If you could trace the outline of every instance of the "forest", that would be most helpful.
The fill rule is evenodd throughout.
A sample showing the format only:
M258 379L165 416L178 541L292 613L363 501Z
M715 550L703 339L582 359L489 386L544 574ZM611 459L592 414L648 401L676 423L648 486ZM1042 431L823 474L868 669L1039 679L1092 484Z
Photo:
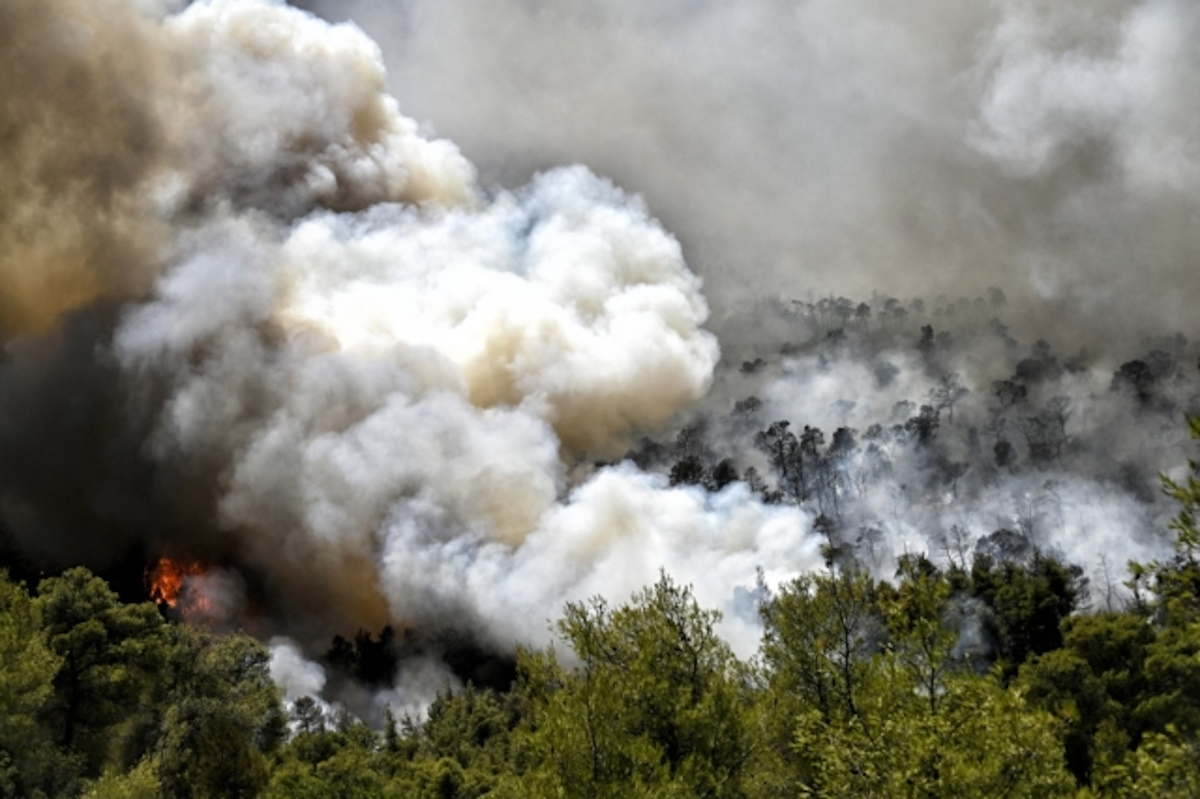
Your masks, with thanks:
M754 651L739 651L724 639L731 609L700 604L691 585L668 573L619 603L599 596L561 606L547 646L525 644L473 672L412 628L334 637L319 663L331 680L318 695L292 696L272 676L273 648L238 628L247 618L223 615L185 573L171 596L114 572L120 592L83 566L47 572L6 542L0 644L0 797L99 797L912 796L1172 797L1200 792L1200 470L1167 462L1153 496L1141 485L1150 455L1121 441L1156 440L1155 455L1185 458L1199 432L1183 336L1142 342L1148 353L1103 374L1103 359L1058 356L1040 339L1024 352L998 318L1005 301L997 289L987 299L935 307L883 297L778 305L758 319L781 325L791 342L722 369L711 397L654 438L637 441L626 457L679 490L711 497L748 490L763 504L807 512L825 566L771 583L772 562L760 562L757 586L741 594L759 638ZM1080 535L1069 517L1087 512L1069 486L1082 480L1137 505L1143 530L1119 525L1119 535L1161 543L1155 557L1123 563ZM445 676L433 702L409 714L351 698L394 687L405 662L440 655ZM802 425L774 418L796 388L817 398ZM820 392L821 375L833 375L839 396L853 391L856 369L872 382L853 402ZM1043 500L1021 499L1032 484ZM930 387L910 402L914 384Z
M1175 509L1170 556L1130 565L1124 601L1095 607L1084 570L1038 547L976 547L971 558L938 564L921 553L900 555L894 576L883 580L827 543L827 568L757 592L762 641L753 656L740 659L716 631L721 613L698 604L691 590L666 574L619 605L600 598L566 605L554 626L555 644L518 649L512 684L443 691L420 717L386 713L378 728L309 695L285 703L269 672L270 652L245 634L183 624L152 602L123 602L102 578L79 566L39 580L34 588L4 576L0 588L0 795L15 797L203 797L836 796L1187 797L1200 792L1200 467L1193 461L1186 479L1161 478ZM352 679L371 681L371 660L388 659L388 636L336 640L326 660ZM1200 420L1191 420L1190 433L1200 438Z

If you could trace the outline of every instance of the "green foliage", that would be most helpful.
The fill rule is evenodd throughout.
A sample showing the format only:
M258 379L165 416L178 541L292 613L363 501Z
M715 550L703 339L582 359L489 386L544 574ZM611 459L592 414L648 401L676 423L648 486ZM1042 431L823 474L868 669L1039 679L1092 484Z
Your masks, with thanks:
M612 611L603 600L568 605L557 631L581 663L574 669L565 668L553 651L520 653L521 690L530 708L525 744L532 766L517 779L524 793L536 795L591 796L680 795L736 796L749 754L748 721L749 703L741 665L712 629L719 615L699 608L688 589L677 586L664 576L652 587L634 596L632 603Z
M1035 552L1028 564L997 560L985 555L976 555L969 576L971 594L985 603L989 610L988 625L995 638L1006 667L1006 674L1012 674L1030 657L1060 648L1063 643L1062 624L1076 609L1082 596L1086 595L1086 581L1079 567L1067 565L1044 553Z
M35 727L31 717L53 693L52 679L62 660L50 649L43 630L40 609L27 593L23 585L11 583L5 574L0 573L0 608L4 608L0 620L0 735L0 745L9 744L27 737Z
M296 701L291 714L298 733L280 750L265 797L342 797L350 798L397 797L474 799L488 794L511 763L511 731L520 721L516 694L505 696L468 686L462 693L441 695L430 708L427 720L419 727L407 718L398 730L389 711L389 722L381 736L344 713L331 728L326 725L315 702L307 698Z
M282 749L279 764L273 769L265 796L270 797L342 797L352 799L381 797L387 780L386 763L377 753L378 737L362 723L345 714L331 730L322 723L313 723L312 716L317 704L310 700L297 702L299 711L293 710L293 720L302 726L291 742Z
M930 713L935 715L945 690L945 680L952 666L956 634L947 624L951 589L949 582L924 559L907 557L901 559L899 573L902 579L897 589L881 601L890 634L887 659L891 668L900 667L913 689L929 706Z
M287 759L282 761L273 769L268 787L263 795L268 799L323 799L329 794L330 786L317 775L314 767L299 760Z
M230 709L219 700L207 698L194 698L172 709L166 719L166 734L162 741L161 766L164 795L181 799L206 799L220 797L254 797L261 791L269 778L264 758L252 746L252 730L247 727L244 716L235 709Z
M780 770L769 793L789 792L813 797L968 796L1063 796L1073 783L1067 774L1050 715L1028 707L1020 693L1003 688L995 679L957 670L955 656L956 635L950 624L951 583L924 559L904 558L897 587L875 586L868 577L851 572L802 578L786 588L763 611L766 630L763 649L770 693L769 730L791 729L791 754L778 757L773 765Z
M482 796L489 789L478 783L476 776L465 769L455 760L449 757L442 757L435 760L428 759L416 761L407 778L393 783L386 791L386 796L397 799L412 797L416 799L453 799Z
M1175 535L1173 558L1169 561L1150 564L1135 571L1135 579L1145 580L1148 575L1153 581L1152 590L1157 597L1156 610L1160 619L1167 625L1183 623L1200 616L1200 530L1197 526L1197 514L1200 510L1200 462L1189 460L1189 474L1179 483L1163 475L1162 482L1165 493L1180 503L1180 510L1169 526ZM1189 417L1189 431L1193 438L1200 438L1200 417Z
M206 799L210 797L256 797L266 785L269 777L265 753L279 744L279 698L268 672L269 654L263 644L242 634L218 636L208 632L176 628L169 659L175 668L158 699L167 707L161 718L156 749L164 796L182 799Z
M1109 767L1098 775L1091 791L1086 796L1118 799L1193 799L1200 796L1200 752L1194 739L1182 738L1173 726L1168 726L1164 733L1149 733L1135 752L1123 761Z
M882 615L876 601L876 587L868 575L855 570L847 570L835 575L815 574L802 576L780 589L780 594L761 607L764 629L762 656L769 670L772 692L787 702L807 704L817 709L826 720L857 715L858 695L862 685L868 656L878 645L883 624Z
M1074 784L1063 765L1062 754L1049 715L1029 708L1019 694L1002 687L995 679L957 675L946 680L935 709L921 696L911 673L888 654L879 658L872 674L872 690L864 699L862 714L846 724L832 725L823 722L814 710L797 716L795 746L806 764L795 787L799 795L818 797L972 796L1068 796Z
M346 747L316 767L315 774L325 787L321 796L330 799L380 799L384 796L385 776L373 769L378 764L372 750L359 747Z
M1135 709L1150 691L1144 668L1148 648L1155 639L1154 632L1141 617L1129 614L1101 614L1071 618L1066 625L1063 648L1035 658L1021 669L1020 681L1032 700L1051 711L1062 722L1066 756L1071 770L1082 784L1088 784L1095 760L1121 756L1130 743L1140 735L1142 727Z
M0 797L34 796L40 792L50 794L65 787L64 781L73 769L55 745L49 732L36 718L54 695L54 678L62 659L50 648L42 623L41 608L29 595L23 585L13 583L0 571Z
M1146 649L1145 676L1150 689L1137 705L1136 712L1143 729L1163 730L1170 725L1189 735L1200 731L1200 620L1184 626L1175 626L1164 628Z
M37 601L49 647L59 656L61 663L54 680L54 696L44 711L61 746L81 753L85 758L87 774L96 775L109 754L113 728L130 717L139 707L164 656L164 622L153 603L134 604L122 604L104 581L82 568L75 568L40 582Z
M480 690L468 685L466 689L455 694L439 695L428 711L428 717L420 732L417 754L431 760L449 758L490 787L497 776L506 771L515 754L512 732L520 725L523 714L522 696L515 692L504 695L488 690Z
M112 768L90 785L83 795L82 799L157 799L162 796L162 786L155 769L149 760L144 760L125 773Z

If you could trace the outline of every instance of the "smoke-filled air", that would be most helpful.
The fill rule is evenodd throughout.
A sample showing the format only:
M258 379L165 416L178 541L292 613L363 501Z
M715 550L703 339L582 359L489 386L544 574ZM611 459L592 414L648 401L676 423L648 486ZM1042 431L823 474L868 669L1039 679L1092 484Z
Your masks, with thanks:
M973 552L1050 552L1090 574L1092 607L1122 602L1127 562L1170 551L1159 472L1177 473L1189 453L1185 415L1200 411L1194 307L1200 251L1199 5L1176 0L879 3L873 0L547 4L535 0L362 2L243 0L0 0L0 530L5 548L32 570L80 564L131 582L195 623L245 629L274 645L273 675L290 694L336 694L318 663L333 636L393 629L416 642L380 701L416 710L463 677L448 648L505 660L521 645L543 646L564 603L600 595L618 602L665 572L723 615L719 630L741 656L759 646L758 597L787 579L854 560L886 579L904 553L965 565Z

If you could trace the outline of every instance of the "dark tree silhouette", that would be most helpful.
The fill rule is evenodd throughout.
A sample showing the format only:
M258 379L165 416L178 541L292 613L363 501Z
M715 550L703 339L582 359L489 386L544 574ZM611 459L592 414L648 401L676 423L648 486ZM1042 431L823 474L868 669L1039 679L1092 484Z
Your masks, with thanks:
M935 407L928 405L923 405L916 416L911 418L905 423L904 428L910 435L915 437L918 443L925 445L932 441L939 426L939 412Z
M1145 361L1135 359L1122 364L1114 374L1111 385L1111 389L1116 392L1130 394L1143 404L1148 404L1154 397L1158 379L1154 372Z
M800 442L789 429L790 422L783 420L772 423L766 431L760 431L755 437L755 445L768 456L772 466L778 476L780 494L791 498L798 503L808 498L808 489L804 471L804 458Z
M706 474L705 466L701 458L695 455L687 455L673 465L669 477L670 485L700 485L704 483Z
M1002 409L1014 405L1026 398L1028 392L1026 386L1018 382L1011 380L1001 380L993 382L992 387L992 391L999 401Z
M958 373L948 373L941 377L938 384L930 392L930 398L931 402L937 410L946 410L949 422L953 424L953 413L955 405L971 392L961 384Z

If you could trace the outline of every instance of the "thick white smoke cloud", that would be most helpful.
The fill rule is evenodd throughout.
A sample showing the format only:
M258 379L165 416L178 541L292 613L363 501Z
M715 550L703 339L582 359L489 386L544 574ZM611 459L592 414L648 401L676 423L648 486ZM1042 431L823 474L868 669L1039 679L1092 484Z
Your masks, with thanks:
M318 26L308 16L289 12L271 0L197 2L163 22L161 40L181 67L171 109L180 115L183 163L178 174L188 192L208 203L222 197L269 212L294 215L318 206L353 209L384 201L458 203L472 198L474 171L452 143L422 138L414 122L400 114L395 100L385 92L385 71L376 46L354 25Z
M665 480L625 465L603 470L573 492L568 502L550 509L521 547L513 548L446 536L441 509L416 503L404 505L385 527L385 589L396 608L443 607L469 619L479 619L489 641L502 648L518 641L548 643L550 623L563 603L598 595L622 599L655 580L660 568L693 587L701 603L724 610L722 632L743 656L753 652L759 643L756 610L737 605L738 590L753 590L759 566L770 584L823 565L819 537L811 534L808 516L796 508L762 506L739 484L713 496L697 488L667 489Z
M155 387L160 407L147 450L160 464L217 471L217 536L300 624L381 627L384 623L462 630L506 652L519 642L542 643L565 601L601 594L620 600L654 578L660 569L695 585L703 602L733 609L727 628L743 653L756 645L754 611L734 606L737 593L753 590L759 565L773 581L823 563L804 511L764 507L742 487L714 496L677 488L626 465L591 471L591 460L622 455L636 434L653 430L706 393L719 355L716 339L703 329L708 307L675 239L650 217L644 204L579 166L548 171L517 191L488 194L472 183L472 169L448 142L424 140L384 93L379 51L362 34L263 0L218 0L191 5L161 26L166 46L191 65L180 101L192 112L187 159L159 183L159 203L177 202L186 217L165 253L166 267L150 298L128 308L115 335L115 353L127 379Z
M318 664L307 660L294 642L284 638L275 638L270 641L271 658L269 668L271 679L282 689L284 701L292 702L303 697L318 697L326 684L326 676L322 667Z

